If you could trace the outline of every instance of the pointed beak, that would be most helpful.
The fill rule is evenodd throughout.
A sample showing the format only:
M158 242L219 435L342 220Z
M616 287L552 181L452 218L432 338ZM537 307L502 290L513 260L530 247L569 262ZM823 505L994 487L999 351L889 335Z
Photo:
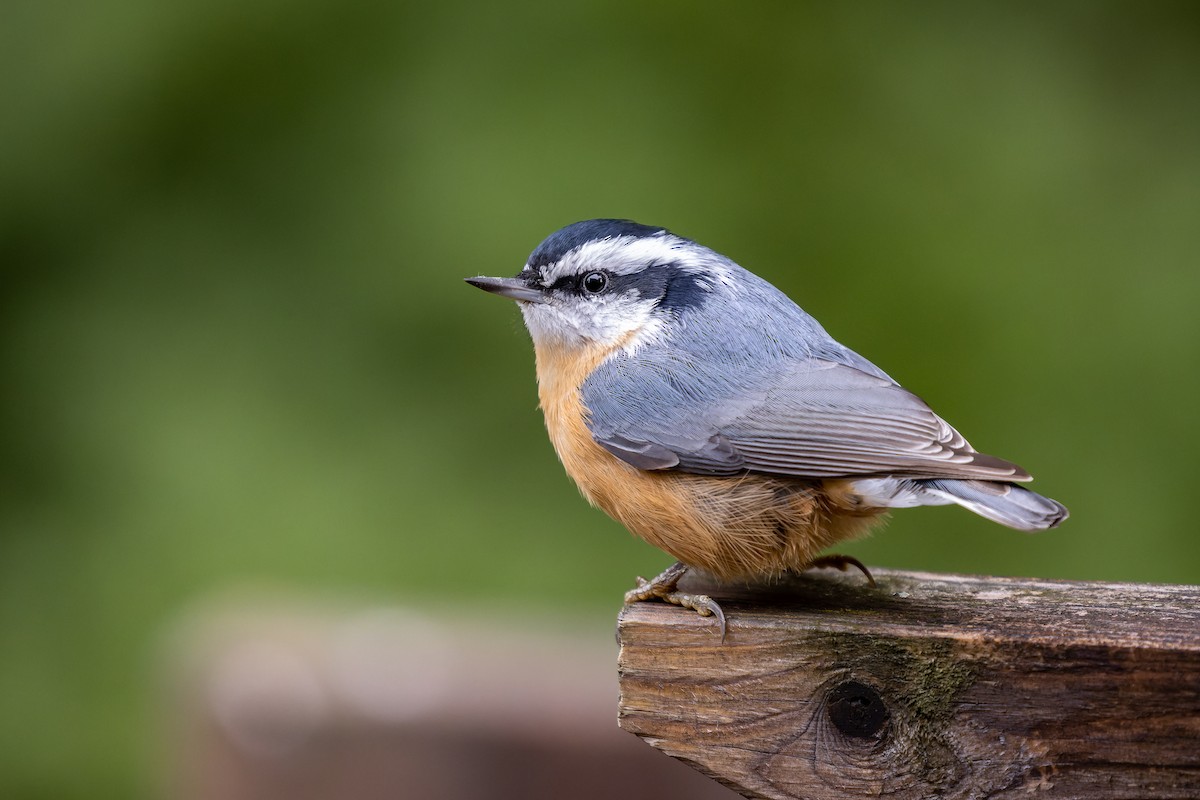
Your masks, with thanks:
M529 287L524 281L517 278L480 277L465 278L468 284L500 296L519 301L534 303L543 303L547 301L542 291Z

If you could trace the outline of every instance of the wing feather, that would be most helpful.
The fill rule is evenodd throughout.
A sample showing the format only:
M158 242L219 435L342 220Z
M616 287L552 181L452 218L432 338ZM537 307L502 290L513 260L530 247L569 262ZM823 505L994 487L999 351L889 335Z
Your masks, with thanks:
M704 474L732 474L747 471L816 478L880 474L925 478L959 478L1019 481L1031 477L1015 464L980 453L921 400L884 375L865 372L856 365L813 358L775 364L769 374L685 376L660 363L636 365L647 369L631 369L629 364L603 365L584 385L584 400L590 412L588 425L596 441L627 462L644 469L673 469ZM708 386L708 392L686 391L688 386Z

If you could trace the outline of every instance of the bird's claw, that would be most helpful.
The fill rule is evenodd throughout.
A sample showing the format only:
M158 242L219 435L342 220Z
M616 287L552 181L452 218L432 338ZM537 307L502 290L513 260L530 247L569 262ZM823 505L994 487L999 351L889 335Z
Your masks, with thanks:
M868 569L863 563L853 556L835 554L818 557L808 564L807 569L820 568L833 568L845 572L851 565L862 572L871 588L877 588L876 582Z
M719 604L709 596L700 594L696 595L674 591L662 596L662 600L694 611L701 617L715 617L720 630L722 644L725 640L727 631L725 615Z
M692 610L702 617L714 617L719 624L722 643L725 639L727 629L725 616L719 604L707 595L679 592L676 588L679 581L689 568L678 562L650 581L637 577L637 587L627 592L624 598L626 604L651 600L659 600Z
M677 562L649 581L639 576L637 580L637 587L626 592L624 599L626 604L641 601L661 598L665 595L675 591L677 583L686 572L687 567L679 562Z

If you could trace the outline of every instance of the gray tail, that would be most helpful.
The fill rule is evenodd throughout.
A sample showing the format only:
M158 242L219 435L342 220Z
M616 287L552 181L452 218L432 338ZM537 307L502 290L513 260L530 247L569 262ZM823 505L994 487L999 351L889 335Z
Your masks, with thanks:
M960 505L992 521L1021 531L1036 531L1056 527L1069 516L1068 509L1060 503L1012 483L976 480L956 480L938 479L917 481L925 493Z

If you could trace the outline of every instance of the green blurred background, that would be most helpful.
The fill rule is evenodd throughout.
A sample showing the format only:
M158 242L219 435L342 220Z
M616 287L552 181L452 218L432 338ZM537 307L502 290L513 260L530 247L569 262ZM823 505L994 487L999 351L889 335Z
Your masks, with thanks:
M131 797L153 792L155 689L161 631L196 598L248 581L301 591L365 593L415 605L553 606L588 619L611 619L632 579L670 561L582 502L555 460L537 411L531 349L515 308L463 285L464 275L514 274L544 235L577 219L611 215L664 225L716 248L777 284L845 341L925 398L983 450L1019 461L1074 512L1064 528L1030 538L950 508L899 512L885 532L846 549L871 564L914 569L1125 581L1200 582L1200 544L1192 520L1200 383L1200 17L1193 3L656 3L419 4L304 0L55 3L7 0L0 12L0 411L0 797Z

